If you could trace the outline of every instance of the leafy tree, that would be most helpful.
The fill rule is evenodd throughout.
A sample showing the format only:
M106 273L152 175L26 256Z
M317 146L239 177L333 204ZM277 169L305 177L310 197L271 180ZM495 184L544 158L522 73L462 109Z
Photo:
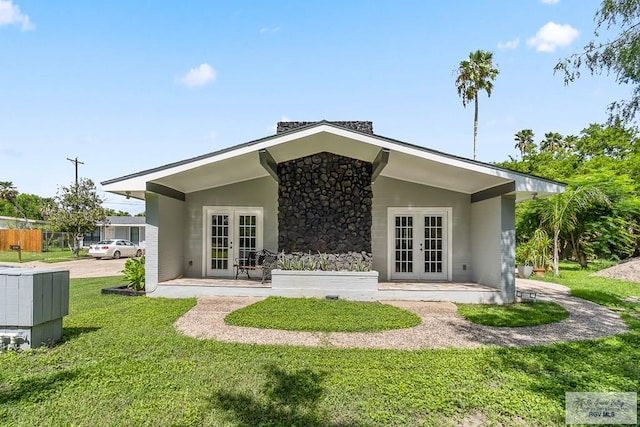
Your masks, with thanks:
M37 220L43 220L42 209L47 205L52 203L52 198L45 198L32 194L20 193L15 197L14 202L18 207L18 211L21 211L28 219ZM7 201L0 199L0 215L5 216L16 216L16 207Z
M515 148L519 150L523 157L526 153L530 153L535 147L534 136L534 132L530 129L523 129L515 134L515 138L514 139L516 142Z
M564 137L564 148L553 153L547 150L527 152L520 160L510 157L510 161L498 163L503 167L569 183L567 198L573 190L582 187L599 189L610 202L595 199L588 203L588 209L579 209L564 217L570 219L569 229L560 226L560 233L556 237L556 253L559 258L575 258L584 266L590 256L613 259L620 259L640 254L640 149L637 129L623 126L620 121L612 125L591 124L576 137ZM551 227L549 216L561 213L562 205L554 206L554 202L563 203L562 199L551 198L518 204L516 212L516 232L519 243L529 241L536 229L543 226L552 237L558 230Z
M620 160L627 158L627 157L640 147L635 129L623 126L620 121L616 121L612 126L604 126L601 124L591 124L586 128L582 130L576 149L577 153L583 161L599 156L605 156Z
M0 199L8 203L15 208L15 212L19 213L24 219L26 228L31 228L30 224L26 215L17 202L17 198L19 194L17 189L11 181L4 181L0 183Z
M490 98L493 87L493 83L500 71L493 64L493 52L478 50L469 54L469 59L461 61L457 70L456 86L458 94L462 99L464 108L472 101L474 102L474 130L473 153L473 159L475 160L477 156L478 111L478 100L479 92L484 90Z
M95 230L99 222L104 222L106 219L105 209L101 206L104 201L97 193L93 181L85 178L80 180L77 185L74 184L68 187L61 187L54 199L54 204L48 207L47 212L47 217L54 227L59 231L64 231L72 233L74 238L74 245L72 249L75 256L78 256L80 248L79 243L85 233L89 233Z
M599 257L615 259L621 259L631 256L638 251L638 234L640 219L640 193L638 184L627 174L604 168L600 168L591 173L577 176L572 179L572 185L579 186L595 185L604 193L610 202L606 204L595 204L581 214L579 219L584 225L585 241L590 252Z
M581 70L586 69L592 74L613 73L618 84L628 84L632 86L630 98L612 103L609 107L611 115L611 120L621 119L625 121L630 121L634 119L640 107L640 0L603 0L595 15L596 25L594 32L594 39L584 47L582 52L573 55L557 63L553 71L563 73L565 84L575 81L581 74ZM611 39L607 38L611 32L617 34Z

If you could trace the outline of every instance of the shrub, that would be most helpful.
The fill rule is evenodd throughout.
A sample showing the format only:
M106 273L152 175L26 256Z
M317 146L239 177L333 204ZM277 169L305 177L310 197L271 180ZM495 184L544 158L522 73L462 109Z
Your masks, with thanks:
M123 271L125 278L128 282L128 288L138 291L144 290L145 286L145 256L138 258L130 258L126 261L124 270Z

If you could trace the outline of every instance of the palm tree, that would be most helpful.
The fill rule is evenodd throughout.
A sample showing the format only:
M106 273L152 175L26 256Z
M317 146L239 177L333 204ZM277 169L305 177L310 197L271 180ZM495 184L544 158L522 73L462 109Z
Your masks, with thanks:
M530 129L523 129L515 134L514 140L516 141L514 148L518 149L523 157L525 153L530 152L534 145L534 132Z
M18 191L11 181L5 181L0 183L0 199L8 202L12 204L15 200L16 196L18 195Z
M544 212L542 218L542 223L550 226L553 231L553 255L554 273L557 277L559 273L559 254L560 250L559 243L560 233L566 233L572 240L572 244L577 253L579 250L579 236L574 236L573 232L577 227L579 214L587 210L594 204L610 204L609 200L605 194L596 187L590 187L580 186L576 188L555 196L549 200L549 206Z
M549 132L545 134L545 138L540 144L540 150L543 151L547 150L553 153L562 147L564 137L560 133L554 132Z
M13 206L16 212L20 213L23 217L25 221L26 228L31 228L27 217L23 211L18 204L16 199L19 193L16 188L11 181L0 181L0 200L4 200L9 203Z
M568 150L566 151L571 151L575 150L579 142L579 137L575 135L568 135L564 138L563 143L563 149Z
M493 87L493 82L499 73L498 69L493 66L493 52L478 50L469 54L469 59L461 61L457 70L456 86L458 94L462 99L463 105L465 108L469 102L474 101L474 128L473 159L475 160L477 156L478 111L478 100L479 92L484 90L490 98Z

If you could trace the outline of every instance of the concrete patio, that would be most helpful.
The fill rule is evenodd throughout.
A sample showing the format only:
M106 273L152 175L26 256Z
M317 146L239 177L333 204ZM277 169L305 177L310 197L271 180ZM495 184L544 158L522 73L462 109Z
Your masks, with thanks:
M502 299L499 289L483 285L471 283L398 281L379 282L376 290L367 295L368 299L373 300L441 301L466 302L500 303ZM179 278L159 283L155 288L147 289L149 296L154 297L180 298L193 297L264 297L272 295L293 296L295 292L285 295L281 292L274 292L269 281L262 283L259 279L207 278ZM339 291L331 290L327 294L341 296Z

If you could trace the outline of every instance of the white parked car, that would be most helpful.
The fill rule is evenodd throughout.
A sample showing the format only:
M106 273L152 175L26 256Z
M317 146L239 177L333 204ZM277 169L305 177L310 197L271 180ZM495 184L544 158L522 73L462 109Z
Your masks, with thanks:
M88 255L97 259L104 258L111 258L118 259L122 257L139 257L143 255L143 250L139 248L136 244L128 240L118 239L111 239L109 240L104 240L90 246L89 248Z

